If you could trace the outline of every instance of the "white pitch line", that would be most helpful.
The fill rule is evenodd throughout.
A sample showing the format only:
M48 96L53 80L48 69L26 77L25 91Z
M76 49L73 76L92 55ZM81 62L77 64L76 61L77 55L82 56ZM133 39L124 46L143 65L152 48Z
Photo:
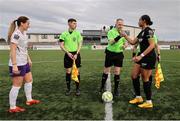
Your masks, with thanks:
M45 63L56 63L64 61L62 60L50 60L48 61L33 61L34 64ZM104 59L82 59L82 61L90 61L88 62L93 61L104 61ZM161 60L161 62L165 62L176 63L180 63L180 61L170 60ZM8 63L0 63L0 66L4 66L9 64ZM123 60L128 62L129 61L133 61L130 59L125 59Z
M113 115L112 106L112 102L107 102L109 103L105 103L105 121L113 121ZM109 72L108 78L106 82L106 90L111 92L111 81L110 77L111 79L111 75Z
M56 63L64 61L62 60L50 60L48 61L33 61L34 64L45 63ZM82 59L82 61L90 61L88 62L95 61L104 61L104 59ZM180 61L170 60L161 60L161 62L165 62L174 63L180 63ZM0 63L0 66L4 66L9 64L8 63ZM128 61L126 62L133 61L130 59L124 59L124 61Z

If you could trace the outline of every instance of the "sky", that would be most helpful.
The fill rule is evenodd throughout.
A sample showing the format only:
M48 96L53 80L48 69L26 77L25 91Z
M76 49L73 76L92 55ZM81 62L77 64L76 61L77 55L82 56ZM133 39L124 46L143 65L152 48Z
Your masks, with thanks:
M138 26L138 21L141 15L148 14L151 18L153 22L152 28L156 30L156 34L160 40L172 41L176 40L180 40L180 0L0 0L0 37L6 38L9 25L12 21L16 19L20 16L26 16L30 18L31 27L28 32L37 33L60 33L67 29L67 18L77 18L78 28L81 31L87 29L94 29L92 30L102 29L103 26L107 26L114 25L116 19L119 18L125 19L124 20L125 25Z

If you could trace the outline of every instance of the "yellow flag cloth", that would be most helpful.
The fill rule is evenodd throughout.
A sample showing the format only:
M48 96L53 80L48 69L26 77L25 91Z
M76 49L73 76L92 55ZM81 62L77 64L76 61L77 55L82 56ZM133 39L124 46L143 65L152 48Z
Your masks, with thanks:
M72 69L71 79L74 80L74 81L79 83L78 77L79 71L78 73L78 69L76 65L75 60L73 60L73 64Z
M163 80L164 82L164 75L163 77L162 69L160 63L158 63L158 64L155 71L155 85L158 90L160 88L160 84Z

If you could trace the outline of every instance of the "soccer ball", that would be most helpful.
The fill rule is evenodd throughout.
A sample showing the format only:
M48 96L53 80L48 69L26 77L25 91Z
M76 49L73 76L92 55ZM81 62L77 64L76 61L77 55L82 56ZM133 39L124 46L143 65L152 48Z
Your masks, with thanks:
M111 92L107 91L103 93L102 96L102 100L105 102L111 102L113 100L113 96Z

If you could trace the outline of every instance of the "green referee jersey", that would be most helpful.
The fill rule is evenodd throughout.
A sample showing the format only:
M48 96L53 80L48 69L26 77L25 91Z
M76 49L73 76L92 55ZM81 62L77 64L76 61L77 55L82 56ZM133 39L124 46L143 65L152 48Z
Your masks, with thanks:
M118 42L117 42L113 44L108 43L107 50L109 50L109 51L117 53L125 51L124 50L123 45L125 44L126 40L124 37L121 37ZM108 39L108 41L113 40L118 36L119 36L119 32L118 31L116 28L112 28L114 29L109 30L107 35Z
M76 30L75 30L71 33L68 31L63 32L59 37L59 40L64 42L64 46L66 50L70 52L74 52L78 50L78 46L81 41L83 41L83 37L82 37L80 32Z
M156 45L158 43L158 39L156 35L154 34L153 38ZM140 48L138 44L136 51L136 53L139 53L140 52Z

